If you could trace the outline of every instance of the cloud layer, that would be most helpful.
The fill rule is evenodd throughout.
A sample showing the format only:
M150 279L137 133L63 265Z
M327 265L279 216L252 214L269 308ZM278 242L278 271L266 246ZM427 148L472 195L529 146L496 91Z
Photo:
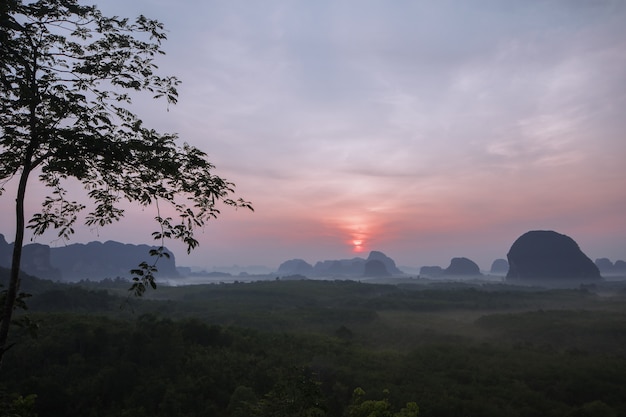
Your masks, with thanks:
M224 211L224 217L205 228L197 254L178 263L207 265L264 263L274 266L289 258L321 259L356 256L356 251L381 250L404 265L440 264L445 267L452 256L469 256L486 269L496 257L503 257L515 238L530 229L551 229L571 235L591 257L626 258L625 122L626 93L626 3L618 1L481 2L287 1L115 1L99 4L106 13L131 16L141 13L163 20L170 33L161 69L182 78L180 104L166 113L161 103L142 103L143 116L158 129L180 132L181 138L209 152L220 174L235 182L239 193L255 203L256 213ZM107 238L141 240L136 233L129 235L127 225L100 232ZM90 241L95 236L87 234L77 238Z

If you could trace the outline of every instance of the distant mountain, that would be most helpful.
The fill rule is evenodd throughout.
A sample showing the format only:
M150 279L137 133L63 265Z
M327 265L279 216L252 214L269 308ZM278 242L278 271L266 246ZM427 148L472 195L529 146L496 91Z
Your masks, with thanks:
M613 275L621 275L626 274L626 262L622 260L619 260L614 263L608 258L597 258L594 263L602 274Z
M51 249L51 264L62 271L63 280L74 281L83 279L100 280L106 278L114 278L118 276L129 276L129 271L137 267L140 262L145 261L150 263L156 259L149 255L150 250L157 248L153 246L126 244L114 241L100 242L95 241L85 244L73 244ZM166 248L169 258L163 257L158 260L157 267L158 271L157 277L175 278L179 276L175 263L175 256Z
M507 273L509 269L509 265L507 260L505 259L497 259L493 261L493 262L490 269L490 272L496 274L505 274Z
M403 274L401 270L397 268L395 261L391 258L387 256L383 253L379 251L371 251L367 259L367 261L377 260L382 262L385 266L388 272L392 275Z
M597 258L594 263L598 268L601 273L612 273L614 268L614 265L612 261L611 261L607 258Z
M317 261L314 266L301 259L294 259L283 262L279 267L278 273L287 275L292 274L297 274L315 277L350 277L379 276L400 275L404 273L397 267L395 261L379 251L371 251L367 259L357 257L350 259ZM366 264L373 262L377 261L372 264L366 269ZM380 264L384 267L380 269Z
M482 275L478 266L476 263L469 259L464 257L459 257L455 258L452 258L449 266L444 271L444 275L451 276L466 275L464 276Z
M388 270L384 262L378 259L367 260L364 266L364 271L363 275L366 277L378 277L391 276L391 274Z
M334 260L329 260L319 261L314 265L312 273L313 276L363 276L364 270L365 259L358 257L350 259Z
M444 274L444 270L442 267L438 266L422 266L420 269L419 275L421 276L434 277L438 277L443 275Z
M597 266L581 250L578 245L571 237L552 231L537 230L525 233L514 242L507 255L510 267L506 277L507 281L523 280L521 281L560 281L579 282L596 281L601 279L600 272Z
M43 279L72 282L87 279L97 281L107 278L130 277L130 270L136 268L142 261L153 262L156 258L150 257L149 252L155 246L126 244L114 241L92 242L85 244L78 243L60 247L51 247L40 244L30 244L24 246L22 258L22 269L27 273ZM179 276L175 263L175 256L166 249L169 258L164 257L159 259L157 265L157 277L175 278ZM10 267L13 245L6 242L4 236L0 234L0 266Z
M293 274L310 275L313 270L313 266L305 261L301 259L293 259L284 262L280 265L277 272L280 274L290 275Z
M57 280L61 280L62 276L62 272L51 264L51 250L49 246L35 243L36 244L29 244L24 246L22 251L21 270L28 274L44 279ZM12 262L13 244L6 241L4 235L0 234L0 267L10 268Z

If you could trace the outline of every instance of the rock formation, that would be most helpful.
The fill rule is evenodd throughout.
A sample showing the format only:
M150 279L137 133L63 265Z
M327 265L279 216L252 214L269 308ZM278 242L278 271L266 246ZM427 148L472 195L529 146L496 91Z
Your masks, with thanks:
M607 258L597 258L594 263L598 268L601 274L606 275L621 275L626 274L626 264L623 260L619 260L614 263Z
M388 270L385 264L382 260L377 259L367 260L364 266L364 277L378 277L391 276L391 274Z
M467 258L462 257L458 258L453 258L449 266L445 269L444 274L447 275L481 275L478 265L469 259Z
M438 266L422 266L419 273L420 275L421 276L436 277L440 276L444 274L444 270L442 267Z
M289 275L293 274L310 275L314 267L302 259L293 259L284 262L280 265L277 272L280 274L284 274Z
M6 240L3 234L0 234L0 266L8 267L6 266L11 264L11 260L12 246Z
M377 251L371 251L367 259L356 257L351 259L329 260L319 261L313 266L300 259L293 259L282 263L277 272L280 274L300 274L308 276L323 277L362 277L366 272L366 264L371 261L378 261L383 264L388 275L399 275L404 273L397 268L394 260L388 257L384 253Z
M357 257L352 259L334 260L330 260L320 261L315 264L313 272L313 275L322 277L325 276L363 276L365 260Z
M95 241L84 244L78 243L51 249L51 264L60 270L64 281L76 281L84 279L99 280L106 278L125 277L130 277L129 271L136 268L142 260L151 263L156 259L148 254L154 247L143 245L126 244L114 241L100 242ZM158 277L177 278L179 274L176 268L174 255L166 249L170 256L159 259L157 266L158 272L154 275Z
M65 246L51 248L47 245L37 244L28 244L23 247L21 269L31 275L44 279L49 279L57 281L101 280L107 278L130 277L130 270L136 268L140 262L145 261L150 262L154 260L149 254L151 247L147 245L139 245L125 244L113 241L102 242L92 242L85 244L72 244ZM179 276L176 268L174 255L166 250L170 254L169 258L164 257L158 260L156 276L172 278ZM8 244L2 235L0 235L0 266L10 267L13 244Z
M599 269L581 250L576 242L568 236L552 231L545 231L541 230L527 232L518 238L511 247L507 255L509 266L509 270L506 276L506 280L547 281L553 280L566 281L593 281L601 279Z
M607 258L599 258L594 261L595 264L598 268L601 273L613 273L614 267L614 265L612 261L611 261Z
M507 273L509 269L509 265L506 259L497 259L493 261L493 262L490 269L490 273L497 274L505 274Z
M386 269L390 275L396 275L404 273L397 268L395 261L383 253L379 251L371 251L367 259L367 261L377 260L382 262L385 265Z
M21 265L21 270L28 274L44 279L56 280L60 280L62 276L62 272L51 263L51 249L49 246L36 243L25 245L22 250ZM11 267L13 248L13 244L7 242L2 234L0 234L0 266L7 268Z

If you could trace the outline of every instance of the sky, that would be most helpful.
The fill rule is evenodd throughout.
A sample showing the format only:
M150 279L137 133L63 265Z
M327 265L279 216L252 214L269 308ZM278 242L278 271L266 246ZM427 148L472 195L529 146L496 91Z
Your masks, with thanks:
M219 175L236 184L236 195L252 202L256 212L224 208L221 216L196 233L201 245L189 256L180 244L168 242L180 265L214 268L225 265L265 265L276 268L287 259L301 258L312 264L320 260L366 257L371 250L382 251L402 266L449 265L452 257L468 257L487 271L495 258L504 258L515 239L529 230L554 230L572 237L590 258L626 259L626 24L626 2L605 0L453 1L313 0L222 0L98 0L104 14L131 17L141 14L163 21L168 32L164 55L157 62L162 72L181 78L179 104L168 109L164 102L141 100L135 108L147 125L164 132L177 132L181 139L207 152ZM111 240L150 244L155 211L132 206L121 223L96 230L81 226L70 243ZM13 241L12 194L3 194L0 231ZM29 208L34 212L44 193L34 184L29 195ZM53 239L42 236L36 242L55 245Z

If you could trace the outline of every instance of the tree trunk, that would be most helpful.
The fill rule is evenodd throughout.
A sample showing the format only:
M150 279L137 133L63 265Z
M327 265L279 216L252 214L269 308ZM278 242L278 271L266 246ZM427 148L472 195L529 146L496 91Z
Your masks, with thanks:
M20 286L20 274L21 260L25 228L25 220L24 205L28 179L32 171L39 163L32 160L39 145L39 136L37 132L37 107L40 102L40 97L37 80L38 61L39 53L36 45L32 52L31 68L26 68L28 76L30 89L29 100L29 117L30 141L25 152L16 198L16 228L9 282L0 322L0 368L1 368L4 355L11 346L7 344L9 331L14 309Z
M25 227L24 203L27 183L31 171L31 167L24 167L19 182L16 200L16 228L11 267L10 277L0 323L0 368L4 354L11 346L7 345L9 330L15 304L20 286L20 273L21 259Z

